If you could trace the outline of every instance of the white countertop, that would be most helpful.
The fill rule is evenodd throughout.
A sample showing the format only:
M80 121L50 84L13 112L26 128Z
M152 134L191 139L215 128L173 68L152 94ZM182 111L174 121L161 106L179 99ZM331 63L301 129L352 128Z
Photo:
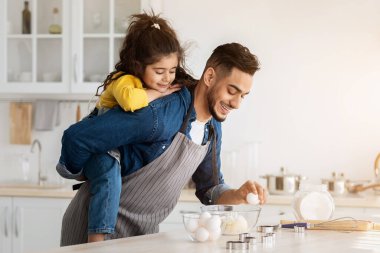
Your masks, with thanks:
M61 198L72 198L76 193L76 191L73 191L70 186L63 188L48 188L50 187L42 188L35 188L12 187L8 187L0 184L0 196L21 197L38 197ZM341 207L380 208L380 195L374 195L371 191L367 191L369 192L356 195L353 194L336 197L334 197L334 201L336 206ZM292 196L269 195L267 200L267 204L272 205L290 205L294 197ZM191 189L182 190L179 201L184 202L199 202L195 195L195 191Z
M334 197L333 196L336 207L353 207L376 208L380 208L380 195L375 195L372 191L368 191L360 194L351 194ZM267 204L272 205L290 205L293 200L293 196L275 195L268 195ZM199 202L195 195L193 190L183 190L181 196L180 201L193 202Z
M69 199L73 198L76 193L77 192L72 190L71 186L62 187L52 186L39 187L30 185L31 186L22 186L12 185L11 187L8 185L0 184L0 197L35 197L40 198L38 197L45 198L69 198Z
M327 231L307 231L303 234L299 234L295 233L291 230L284 230L277 233L275 243L269 244L258 243L248 251L240 250L226 250L226 242L230 240L237 240L239 236L222 236L218 241L201 243L191 241L184 230L176 231L121 239L96 243L85 244L60 248L46 251L43 253L112 253L127 252L140 253L144 252L165 253L197 253L210 252L214 253L263 252L280 252L284 253L297 252L314 253L323 251L325 253L329 252L333 253L346 252L344 253L357 252L380 252L380 232L376 231L362 232L353 232L349 233L345 232Z

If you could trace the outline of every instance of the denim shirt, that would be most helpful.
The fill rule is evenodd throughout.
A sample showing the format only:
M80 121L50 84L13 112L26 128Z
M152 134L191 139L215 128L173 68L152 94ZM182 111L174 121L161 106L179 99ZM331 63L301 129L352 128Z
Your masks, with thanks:
M63 134L61 156L58 164L64 167L70 174L80 174L86 163L92 156L118 147L121 155L121 173L123 177L138 170L158 157L168 148L177 132L179 131L191 104L192 96L186 87L177 92L153 101L148 106L133 112L126 112L119 108L114 108L103 114L95 117L89 117L69 127ZM222 131L221 123L213 119L206 123L203 144L208 140L211 123L214 127L216 138L216 164L218 171L219 185L214 185L212 173L212 142L206 156L194 173L192 178L196 185L196 195L203 204L213 204L224 191L231 188L224 183L223 175L220 170L221 165L220 156ZM193 106L190 110L191 115L184 134L189 138L191 123L197 118Z

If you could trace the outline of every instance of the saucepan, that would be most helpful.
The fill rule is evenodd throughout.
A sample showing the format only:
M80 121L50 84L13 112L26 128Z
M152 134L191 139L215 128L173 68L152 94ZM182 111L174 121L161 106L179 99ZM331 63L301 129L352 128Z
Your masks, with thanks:
M333 195L341 195L345 193L346 191L346 184L343 173L341 173L339 177L337 175L334 171L332 174L332 178L328 179L322 179L322 184L323 184L327 185L328 191Z
M285 169L282 166L281 170L281 174L279 175L273 175L269 174L260 177L267 179L267 188L269 193L275 195L291 195L298 191L300 182L306 179L306 177L303 177L299 175L291 174L286 173Z

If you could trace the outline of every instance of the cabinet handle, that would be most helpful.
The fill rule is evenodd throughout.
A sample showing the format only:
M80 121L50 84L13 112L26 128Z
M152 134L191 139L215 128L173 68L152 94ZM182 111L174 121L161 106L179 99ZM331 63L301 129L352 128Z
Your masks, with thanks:
M78 79L77 63L77 54L74 54L73 61L73 68L74 78L74 82L77 83Z
M19 235L19 217L20 219L19 215L20 217L19 213L19 209L20 208L16 207L15 214L15 236L18 237Z
M4 218L5 216L4 223L4 231L5 237L8 237L8 207L5 207L5 213Z

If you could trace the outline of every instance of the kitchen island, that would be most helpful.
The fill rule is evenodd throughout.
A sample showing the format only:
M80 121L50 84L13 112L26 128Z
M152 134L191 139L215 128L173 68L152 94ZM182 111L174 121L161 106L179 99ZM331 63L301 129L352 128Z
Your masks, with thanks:
M309 253L318 252L331 252L336 253L343 252L347 253L352 252L380 252L380 231L356 232L343 232L315 230L310 230L303 233L296 233L291 230L280 230L276 235L275 243L258 243L248 251L240 250L226 250L226 242L230 240L238 240L237 236L222 236L218 241L201 243L191 241L183 228L182 230L128 238L102 242L64 247L43 252L46 253L112 253L127 252L140 253L144 252L165 253L194 253L211 252L216 253L235 252L282 252L280 253L301 252Z

